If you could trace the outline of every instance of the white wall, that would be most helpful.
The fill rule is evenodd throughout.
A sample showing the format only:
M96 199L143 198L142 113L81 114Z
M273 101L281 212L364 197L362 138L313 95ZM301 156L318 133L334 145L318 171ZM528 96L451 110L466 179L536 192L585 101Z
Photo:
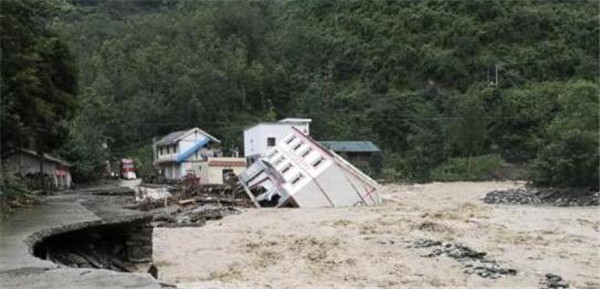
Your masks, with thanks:
M283 138L293 132L292 127L296 128L308 135L309 135L309 123L262 123L244 131L244 156L247 157L264 154L269 147L267 145L267 138L274 137L276 143L280 142Z
M226 166L209 166L209 162L214 161L239 162L245 162L245 158L211 158L206 162L200 163L200 170L199 175L201 179L201 184L219 185L223 185L223 169L231 169L235 175L239 175L246 169L246 165L238 166L239 165L233 166L228 165Z
M333 153L317 145L316 142L298 133L295 133L284 138L273 150L269 150L262 160L268 162L280 173L284 180L280 186L291 196L300 207L315 207L369 205L380 204L380 199L376 193L377 183Z

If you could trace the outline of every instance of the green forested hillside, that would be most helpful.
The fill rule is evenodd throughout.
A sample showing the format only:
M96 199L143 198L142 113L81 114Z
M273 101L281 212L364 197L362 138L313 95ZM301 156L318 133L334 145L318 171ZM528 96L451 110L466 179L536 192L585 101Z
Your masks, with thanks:
M561 185L590 185L598 182L598 142L599 8L596 1L263 1L66 1L52 21L52 29L62 37L77 60L79 71L79 112L69 124L70 134L64 154L79 163L83 175L106 156L99 144L108 138L110 155L118 155L149 144L152 138L173 130L198 126L223 140L226 149L233 145L241 146L242 127L256 122L286 117L309 117L313 119L311 132L317 140L372 140L384 150L385 176L421 181L431 180L434 169L448 165L447 160L482 155L498 155L507 162L532 163L534 181L540 184Z

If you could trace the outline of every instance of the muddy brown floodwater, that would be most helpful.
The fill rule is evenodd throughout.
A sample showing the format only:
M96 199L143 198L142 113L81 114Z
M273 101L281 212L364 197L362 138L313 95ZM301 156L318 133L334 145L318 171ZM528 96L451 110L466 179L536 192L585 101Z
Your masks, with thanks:
M488 191L523 185L515 182L459 182L418 185L385 185L382 189L384 206L326 209L269 209L247 210L242 214L228 217L199 228L156 228L154 232L154 261L159 270L159 278L176 284L181 288L226 287L281 288L310 287L387 287L420 288L424 287L499 288L540 288L540 281L547 272L561 275L573 288L600 288L599 263L599 207L566 207L501 205L485 204L479 200ZM462 265L455 260L444 256L426 258L421 256L430 252L430 248L408 248L418 238L428 238L446 242L461 243L485 253L504 267L517 269L517 275L494 279L483 278L473 274L465 274Z

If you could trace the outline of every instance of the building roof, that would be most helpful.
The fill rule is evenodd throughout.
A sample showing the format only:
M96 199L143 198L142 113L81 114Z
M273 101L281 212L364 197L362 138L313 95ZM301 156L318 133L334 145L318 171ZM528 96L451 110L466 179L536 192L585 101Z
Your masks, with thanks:
M156 144L159 145L163 145L170 144L176 142L176 140L180 139L183 135L189 131L189 128L188 130L184 130L172 132L170 133L158 140Z
M308 118L287 118L280 120L277 122L282 123L308 123L312 122L312 119Z
M319 141L322 145L336 152L380 152L380 150L375 144L370 141Z
M252 125L245 127L244 126L244 131L251 129L260 125L280 125L301 124L308 124L312 122L312 119L308 118L287 118L274 122L262 122Z
M202 130L198 128L192 128L190 129L172 132L166 135L160 139L156 142L156 145L166 145L173 144L180 140L182 138L187 134L195 130L197 130L201 133L206 136L213 141L220 143L220 141L214 137Z
M9 156L20 152L26 154L30 155L37 158L38 156L37 152L27 149L23 148L19 148L8 152L1 157L5 158ZM52 156L48 154L44 154L44 159L47 161L57 163L64 166L69 167L73 166L68 162L57 157Z

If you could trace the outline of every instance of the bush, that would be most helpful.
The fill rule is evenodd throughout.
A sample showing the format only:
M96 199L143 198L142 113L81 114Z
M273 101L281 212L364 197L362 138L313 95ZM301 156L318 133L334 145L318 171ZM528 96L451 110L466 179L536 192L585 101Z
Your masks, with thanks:
M0 218L7 214L10 210L8 203L13 200L18 199L24 196L29 192L25 184L21 180L6 173L0 172Z
M564 92L559 97L560 111L557 116L548 127L545 147L539 153L532 166L531 180L534 185L541 186L572 187L589 187L598 186L600 160L598 143L599 135L598 114L599 116L598 85L588 81L578 81L568 85Z
M387 153L389 154L384 154L383 159L386 161L383 161L384 164L381 177L386 181L391 182L403 180L407 180L408 176L406 172L407 170L407 165L405 160L398 154L392 153Z
M473 181L490 180L496 178L505 162L499 155L493 154L491 155L484 155L467 158L451 158L433 170L431 174L433 180L438 181Z

